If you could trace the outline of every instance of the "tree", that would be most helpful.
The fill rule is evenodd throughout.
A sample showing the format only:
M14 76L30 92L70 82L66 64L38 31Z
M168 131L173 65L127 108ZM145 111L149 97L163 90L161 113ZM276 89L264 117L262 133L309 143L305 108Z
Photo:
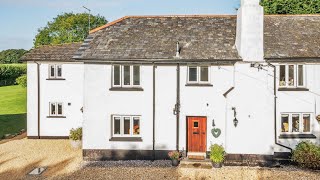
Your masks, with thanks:
M87 13L80 13L76 14L72 13L65 13L60 15L59 15L51 21L47 23L46 27L38 29L38 33L34 40L34 46L37 47L42 45L57 44L67 43L74 42L80 42L84 40L88 34L89 30L89 24L88 20L89 16ZM98 15L96 16L90 15L90 28L92 29L103 25L107 23L107 20L102 16Z
M320 0L261 0L261 4L264 8L265 14L316 14L320 13Z
M0 54L0 64L4 64L19 63L18 61L20 60L20 59L27 51L23 49L9 49L7 50L1 51Z

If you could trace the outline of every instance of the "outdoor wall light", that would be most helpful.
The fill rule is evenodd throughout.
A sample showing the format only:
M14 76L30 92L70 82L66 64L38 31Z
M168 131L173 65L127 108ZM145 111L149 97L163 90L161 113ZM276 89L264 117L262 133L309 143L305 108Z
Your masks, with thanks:
M212 121L212 127L215 127L215 123L213 118Z
M234 118L233 122L235 127L237 127L238 123L238 121L236 117L237 112L236 114L236 108L234 107L232 107L232 109L234 112Z
M238 123L238 121L236 117L233 121L235 127L237 127Z

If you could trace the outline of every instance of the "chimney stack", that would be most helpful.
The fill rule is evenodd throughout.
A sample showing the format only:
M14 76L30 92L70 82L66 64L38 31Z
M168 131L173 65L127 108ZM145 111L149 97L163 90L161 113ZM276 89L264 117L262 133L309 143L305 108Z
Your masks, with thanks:
M264 35L264 12L263 7L259 5L260 0L241 0L241 6L238 10L237 15L237 26L236 43L236 47L240 56L242 57L243 61L256 62L260 62L264 61L263 37Z

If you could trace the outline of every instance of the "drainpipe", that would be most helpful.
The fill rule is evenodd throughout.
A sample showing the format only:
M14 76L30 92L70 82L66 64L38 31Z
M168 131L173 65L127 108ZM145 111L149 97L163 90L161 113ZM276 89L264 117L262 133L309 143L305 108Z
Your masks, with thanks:
M276 66L272 65L274 64L269 63L267 64L271 67L273 67L274 71L274 132L275 140L275 144L287 149L289 149L292 154L293 149L292 148L279 143L278 144L277 137L277 95L276 78Z
M38 125L37 129L38 133L38 137L36 138L40 139L40 65L39 63L35 61L35 62L37 65L37 94L38 98L37 96L38 105L37 110L38 108Z
M156 67L153 63L153 160L157 159L156 158L155 151L155 69Z
M177 87L176 106L175 108L176 112L176 150L179 151L179 126L180 110L180 64L177 64Z

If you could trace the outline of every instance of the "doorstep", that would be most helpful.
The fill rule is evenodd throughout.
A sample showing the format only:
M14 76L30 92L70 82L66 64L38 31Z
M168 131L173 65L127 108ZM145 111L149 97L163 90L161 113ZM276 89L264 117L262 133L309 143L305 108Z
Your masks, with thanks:
M201 160L197 160L186 158L182 160L181 159L179 167L182 168L193 168L208 169L212 169L212 165L210 160L208 159Z
M188 159L201 160L205 160L206 158L206 153L204 152L188 152L187 155Z

